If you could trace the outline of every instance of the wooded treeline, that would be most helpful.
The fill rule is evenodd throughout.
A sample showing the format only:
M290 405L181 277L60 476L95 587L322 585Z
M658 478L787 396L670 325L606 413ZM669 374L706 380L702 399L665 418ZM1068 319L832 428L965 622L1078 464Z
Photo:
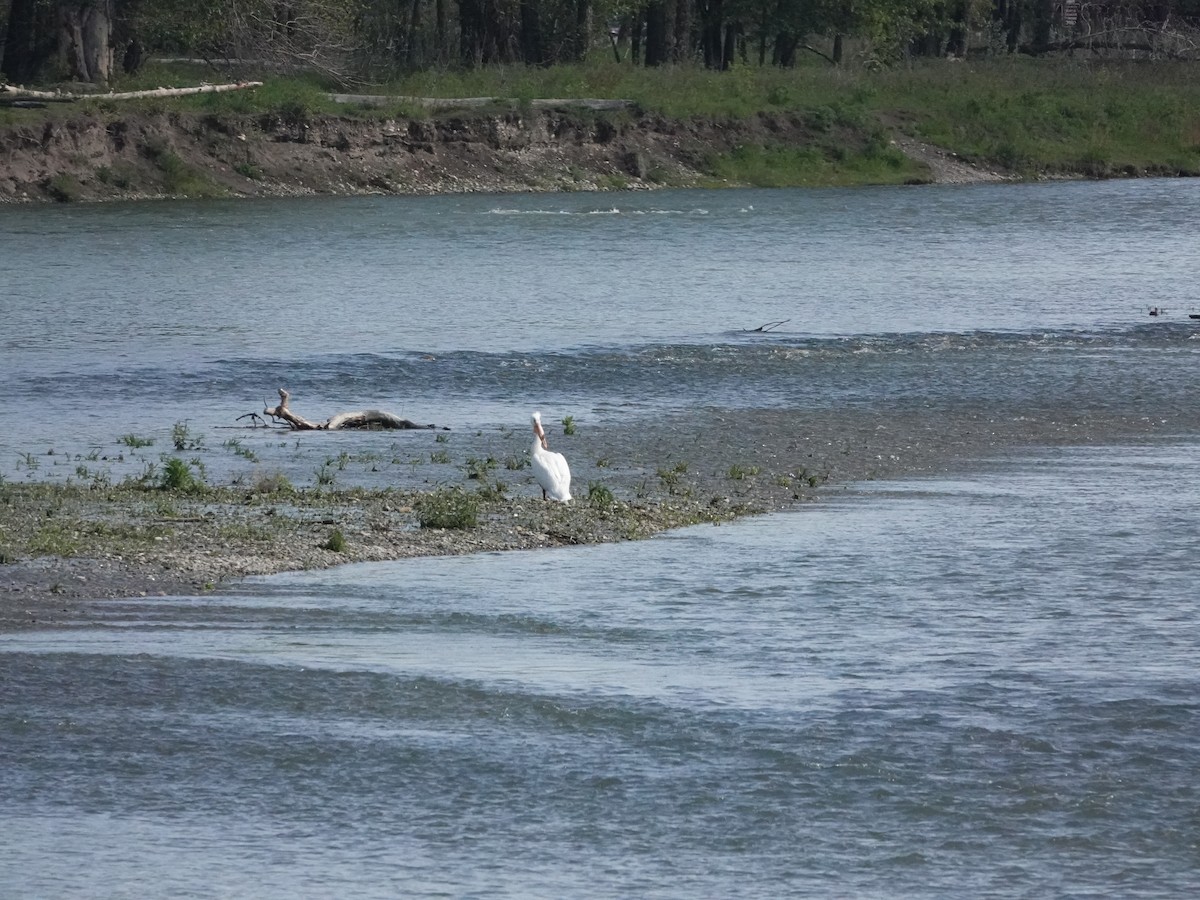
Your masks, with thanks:
M844 61L850 45L861 58L885 64L907 56L963 56L974 53L1095 52L1193 58L1199 45L1200 0L737 0L0 0L0 76L11 84L61 78L102 83L120 71L134 72L149 56L251 61L260 65L318 70L343 81L386 79L389 75L435 68L513 63L542 66L580 61L592 53L608 53L615 63L655 66L671 63L697 63L720 70L735 64L793 66L801 53L813 52L835 65Z

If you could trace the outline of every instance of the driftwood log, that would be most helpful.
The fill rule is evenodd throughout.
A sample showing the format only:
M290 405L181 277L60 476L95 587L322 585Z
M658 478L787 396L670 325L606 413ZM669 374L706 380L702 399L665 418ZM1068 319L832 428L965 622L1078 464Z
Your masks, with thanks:
M98 100L111 100L134 99L150 97L168 97L249 89L261 86L262 82L253 81L228 84L206 84L192 87L172 88L164 88L112 93L76 93L53 91L39 91L0 83L0 94L5 94L12 98L53 101Z
M285 422L291 430L345 430L436 429L435 424L421 425L381 410L371 409L342 413L333 416L323 422L312 422L294 413L289 407L290 393L281 387L278 391L281 401L276 407L264 409L264 415L271 417L275 422Z

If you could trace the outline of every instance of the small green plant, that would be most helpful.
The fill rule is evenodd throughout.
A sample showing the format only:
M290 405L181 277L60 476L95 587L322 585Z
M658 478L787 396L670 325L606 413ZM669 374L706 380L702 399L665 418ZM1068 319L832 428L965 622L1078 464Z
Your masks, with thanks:
M611 490L602 484L595 482L590 482L588 487L587 502L589 506L599 510L609 510L615 505L615 499Z
M435 436L435 442L440 444L449 442L449 436L445 434L439 434Z
M506 483L499 480L491 481L484 478L476 490L477 495L482 501L493 502L502 500L506 497L508 487Z
M476 527L478 519L479 498L456 486L437 490L423 496L416 501L415 506L419 525L423 528L468 529Z
M322 546L324 549L339 553L344 552L346 547L346 540L341 530L335 528L327 540Z
M494 458L489 456L486 460L481 460L473 456L467 459L465 469L468 479L478 480L487 478L490 472L494 470L498 464Z
M528 455L523 456L509 456L505 463L506 469L513 471L518 471L528 467L531 465Z
M336 476L327 461L316 470L316 478L318 486L326 486L334 484Z
M152 508L156 516L168 519L178 517L179 511L173 500L163 498L158 500L153 504Z
M573 416L568 415L561 420L562 421L563 431L564 435L571 436L576 433L576 424Z
M127 433L118 438L118 442L131 448L137 449L152 446L155 441L151 438L143 438L131 433Z
M201 482L207 482L207 471L204 461L197 456L194 456L189 459L189 463L195 470L197 478Z
M257 455L251 450L243 446L240 439L233 438L226 441L222 444L225 448L230 450L237 455L242 457L252 462L258 461Z
M263 171L257 166L248 162L237 163L233 167L234 171L246 178L252 180L260 180L263 176Z
M162 489L170 491L187 492L196 490L201 486L188 463L177 457L167 457L164 462L160 485Z
M145 488L155 485L158 481L158 464L154 461L146 461L143 466L143 471L138 476L129 476L124 480L123 484L137 486Z
M430 462L435 463L446 464L450 463L450 457L447 451L436 451L430 453Z
M294 492L294 487L290 480L283 474L278 472L260 473L253 482L252 489L255 493L264 494L289 494Z
M688 472L688 462L680 462L669 468L658 468L657 474L663 486L669 494L675 495L677 494L687 496L691 490L682 485L682 476Z
M220 197L224 192L203 173L187 163L161 140L150 140L143 148L145 155L155 164L161 175L164 189L171 194L202 198Z
M131 185L130 175L127 167L119 167L115 169L105 166L99 166L96 171L96 178L100 183L123 190L127 190Z
M202 449L203 445L203 436L192 436L186 421L178 421L172 427L172 442L175 450L179 452Z

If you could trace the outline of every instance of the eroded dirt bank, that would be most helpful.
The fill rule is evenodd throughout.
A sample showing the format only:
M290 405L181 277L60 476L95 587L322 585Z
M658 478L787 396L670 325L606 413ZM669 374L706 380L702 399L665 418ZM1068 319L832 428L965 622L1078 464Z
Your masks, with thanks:
M853 152L867 137L853 131L817 127L796 115L761 115L751 119L674 121L632 110L607 111L567 108L485 113L442 114L426 118L357 117L103 112L99 110L0 127L0 202L127 200L160 197L339 195L633 189L716 183L705 173L707 160L742 146L837 146ZM900 136L896 145L915 161L911 180L933 182L993 181L1002 177Z

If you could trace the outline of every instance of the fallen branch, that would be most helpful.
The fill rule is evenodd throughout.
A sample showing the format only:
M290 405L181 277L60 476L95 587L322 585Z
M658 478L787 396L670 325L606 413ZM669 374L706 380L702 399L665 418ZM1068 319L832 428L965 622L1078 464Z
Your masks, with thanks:
M291 430L381 430L436 429L435 424L421 425L384 411L373 409L342 413L332 416L324 422L312 422L292 412L287 405L291 394L281 387L278 391L281 401L276 407L264 409L264 414L277 422L285 422Z
M791 319L765 323L754 329L744 329L744 331L748 331L754 333L762 333L769 332L782 325L787 323Z
M150 97L167 97L248 89L261 86L262 82L255 81L230 84L207 84L193 87L171 88L163 88L113 93L74 93L54 91L40 91L7 85L0 85L0 93L26 98L46 100L69 101L94 99L113 100L134 99Z

